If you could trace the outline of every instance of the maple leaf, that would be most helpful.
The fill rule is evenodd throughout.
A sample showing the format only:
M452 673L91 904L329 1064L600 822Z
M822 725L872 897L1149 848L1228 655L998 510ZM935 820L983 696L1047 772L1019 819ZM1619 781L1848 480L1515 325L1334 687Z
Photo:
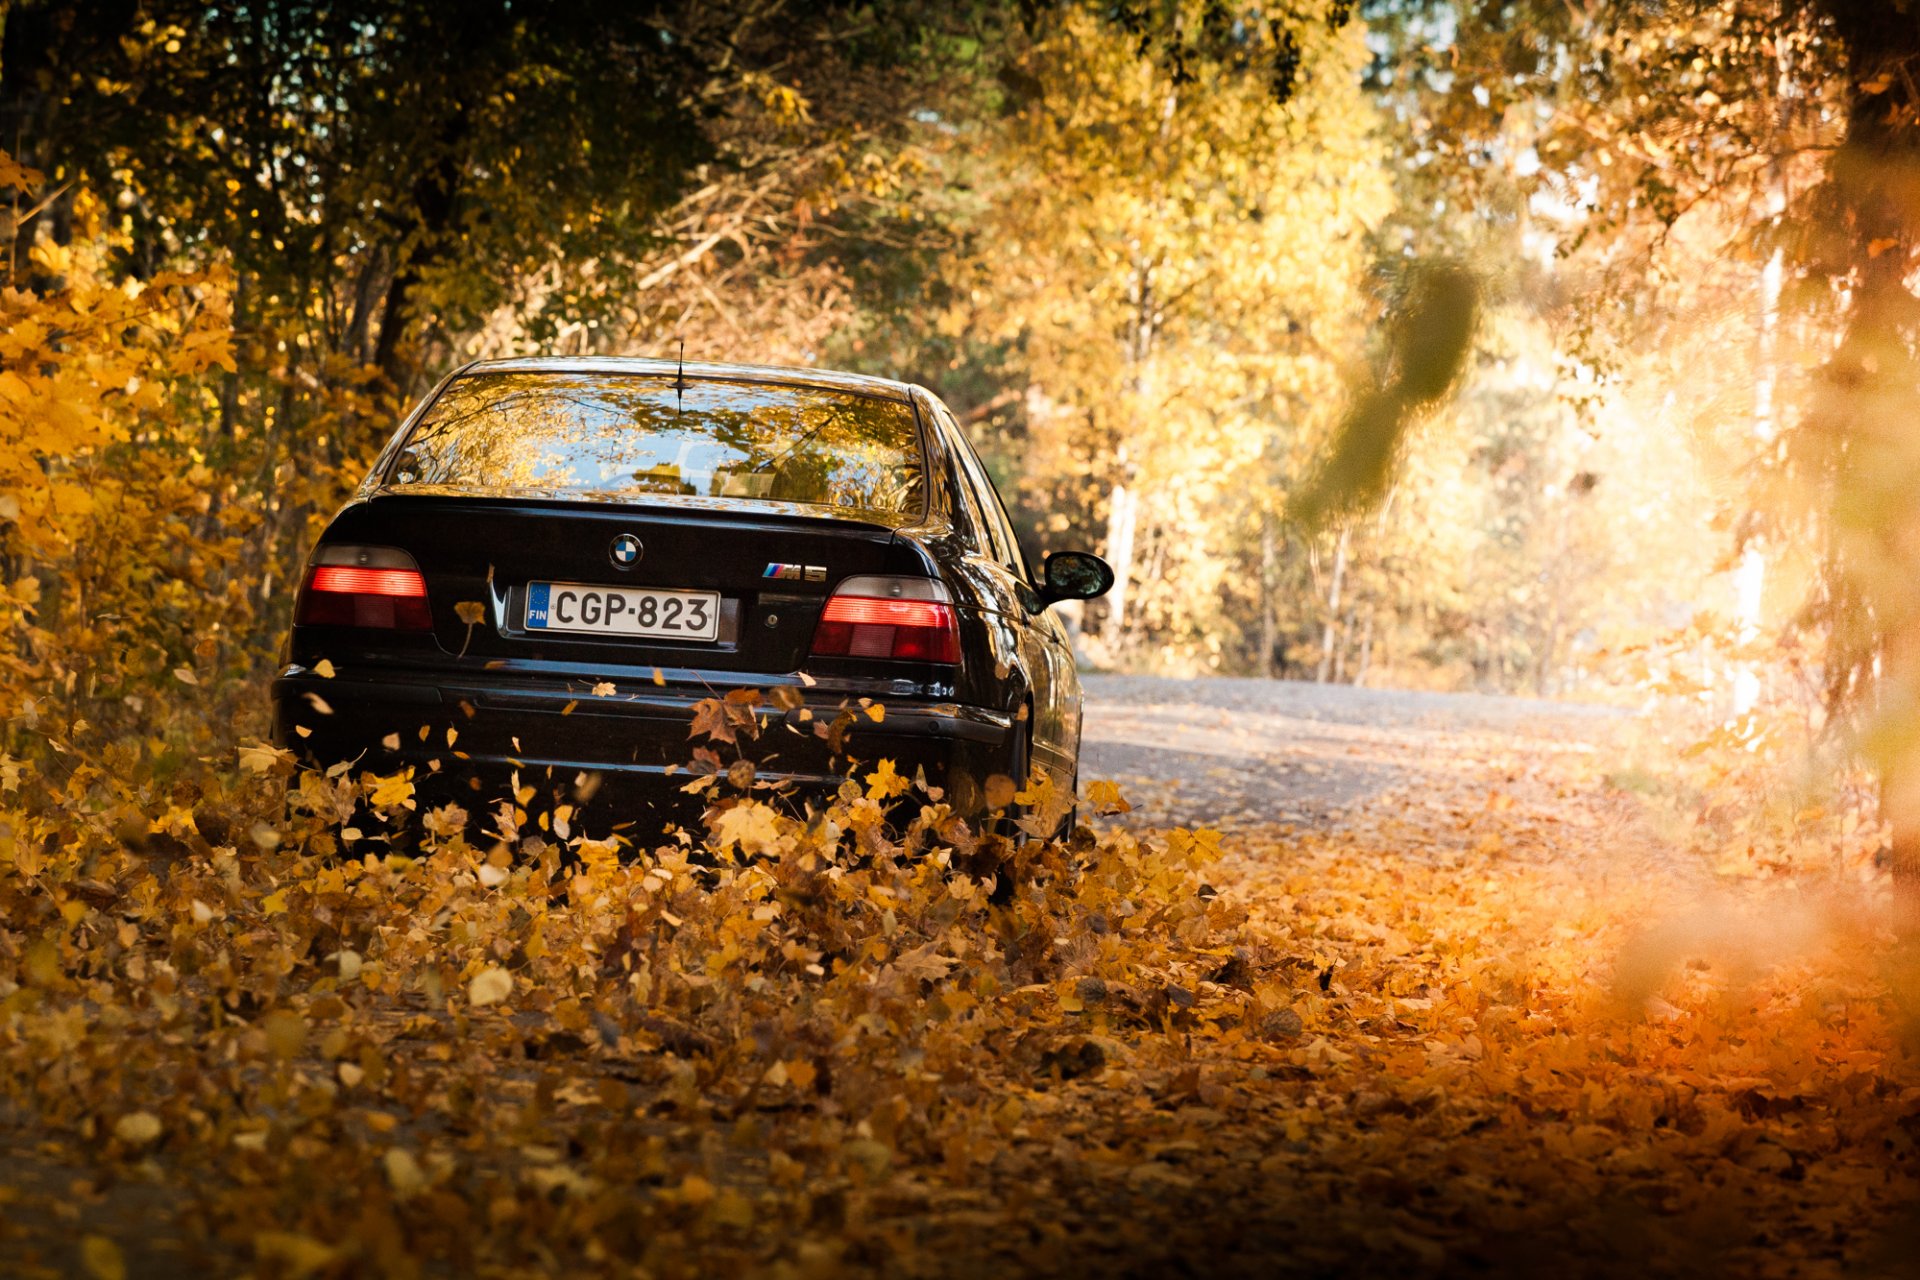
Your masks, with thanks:
M910 785L910 780L898 774L891 759L882 759L877 769L866 775L868 799L883 800L905 794Z
M1131 811L1134 806L1125 798L1117 784L1111 781L1096 780L1089 783L1087 789L1087 802L1095 812L1107 816L1123 814Z
M290 773L295 763L293 753L289 750L262 743L238 748L238 762L241 768L254 774L279 773Z
M689 737L705 736L714 741L731 743L736 741L734 726L726 706L720 699L709 697L697 701L694 705Z
M369 804L381 809L398 807L415 808L413 776L413 769L409 767L400 772L389 775L375 775L368 798Z
M779 816L771 807L759 802L750 800L734 805L717 816L713 830L715 842L723 849L737 848L748 855L759 855L773 850L780 844Z
M891 968L901 976L911 981L944 979L957 962L950 957L940 954L937 943L929 943L911 951L901 954L893 961Z

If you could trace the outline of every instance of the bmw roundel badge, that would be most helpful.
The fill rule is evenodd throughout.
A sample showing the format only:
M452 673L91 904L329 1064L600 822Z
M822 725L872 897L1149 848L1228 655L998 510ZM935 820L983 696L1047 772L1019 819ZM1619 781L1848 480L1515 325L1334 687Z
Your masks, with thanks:
M643 553L643 546L639 539L633 535L624 533L613 539L610 549L610 558L615 565L622 568L628 568L638 563Z

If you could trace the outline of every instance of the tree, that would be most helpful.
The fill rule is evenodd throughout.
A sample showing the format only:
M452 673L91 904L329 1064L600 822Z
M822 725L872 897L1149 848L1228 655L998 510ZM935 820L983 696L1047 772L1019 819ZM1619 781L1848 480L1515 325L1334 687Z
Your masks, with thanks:
M415 386L417 355L407 343L425 331L457 331L501 301L518 273L551 261L576 262L603 245L644 239L650 216L674 197L686 168L706 152L695 94L706 72L677 39L669 16L626 5L426 5L375 0L284 0L266 5L20 6L8 24L0 119L25 142L28 160L107 188L128 212L138 272L169 251L228 254L243 282L242 324L288 317L313 360L334 354L377 365L398 391Z
M1312 440L1326 428L1358 330L1369 227L1385 215L1388 189L1376 162L1375 120L1357 91L1361 33L1315 16L1293 15L1223 33L1207 28L1201 6L1181 7L1164 30L1068 4L1013 49L980 115L948 152L957 179L975 193L965 246L949 259L954 303L943 324L973 350L999 354L1015 395L988 410L1019 430L986 443L1043 508L1064 515L1049 540L1069 530L1104 548L1117 573L1101 630L1112 651L1149 637L1165 651L1217 662L1231 567L1254 557L1261 523L1272 519ZM1288 67L1283 94L1272 79L1277 58Z
M1845 721L1865 712L1867 756L1880 768L1896 866L1911 883L1920 872L1920 593L1912 586L1920 542L1920 458L1909 426L1920 409L1920 305L1911 284L1920 224L1920 12L1910 0L1706 0L1685 6L1623 9L1542 3L1509 6L1379 3L1367 12L1397 39L1375 73L1419 108L1408 146L1424 157L1428 177L1509 218L1538 192L1555 192L1584 214L1563 244L1603 273L1587 313L1592 328L1621 330L1686 223L1724 227L1722 249L1753 265L1763 399L1743 406L1753 466L1752 516L1735 521L1737 552L1751 556L1758 538L1798 536L1818 548L1819 579L1804 618L1826 634L1828 703ZM1796 378L1783 325L1799 331L1813 375ZM1498 161L1522 149L1532 158L1532 172L1516 185Z
M268 650L312 521L358 479L409 397L470 352L552 348L660 347L699 299L728 316L726 268L763 308L757 327L781 334L797 309L839 297L803 230L841 231L836 214L892 188L899 158L881 149L886 127L848 128L880 99L876 84L908 79L899 48L920 26L846 6L551 4L446 5L372 0L281 0L249 4L15 4L0 29L0 129L46 177L12 206L30 225L14 240L21 281L57 293L61 283L24 251L37 237L61 245L88 236L109 253L100 271L131 289L169 270L224 266L230 273L237 360L206 404L218 412L192 446L224 478L214 501L256 512L233 573L264 599L252 639ZM104 202L106 220L77 217L81 198ZM183 437L200 426L191 412L175 423ZM792 329L823 327L817 313Z

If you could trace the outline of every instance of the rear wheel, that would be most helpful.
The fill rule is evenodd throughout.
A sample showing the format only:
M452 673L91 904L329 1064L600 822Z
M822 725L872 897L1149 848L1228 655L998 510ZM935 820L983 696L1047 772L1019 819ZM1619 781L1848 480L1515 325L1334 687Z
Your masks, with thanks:
M1027 834L1019 824L1026 811L1012 798L1027 788L1032 758L1031 730L1023 723L1017 723L1014 747L1007 760L1005 773L988 778L986 790L987 816L982 829L987 834L1003 836L1017 846L1026 842ZM996 799L1004 802L999 805L993 804Z
M1005 773L990 775L985 783L983 801L987 805L981 821L981 852L986 855L985 860L975 865L982 870L991 869L995 881L988 901L1002 907L1013 900L1018 851L1030 838L1019 824L1025 812L1012 797L1025 789L1032 754L1029 718L1015 724L1016 735L1013 748L1005 762Z
M1070 839L1077 826L1078 812L1078 776L1076 771L1069 785L1068 800L1060 825L1056 828L1051 838L1064 841Z

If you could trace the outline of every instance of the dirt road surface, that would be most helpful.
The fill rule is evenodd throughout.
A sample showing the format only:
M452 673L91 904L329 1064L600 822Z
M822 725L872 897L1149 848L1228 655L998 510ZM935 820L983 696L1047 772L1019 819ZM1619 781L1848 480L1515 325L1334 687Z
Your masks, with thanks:
M1203 825L1225 830L1274 825L1319 826L1369 805L1388 804L1411 789L1479 785L1499 776L1505 756L1574 757L1594 754L1626 718L1613 708L1506 697L1416 692L1224 677L1193 679L1100 675L1086 678L1081 778L1117 781L1136 810L1128 820L1143 825Z

